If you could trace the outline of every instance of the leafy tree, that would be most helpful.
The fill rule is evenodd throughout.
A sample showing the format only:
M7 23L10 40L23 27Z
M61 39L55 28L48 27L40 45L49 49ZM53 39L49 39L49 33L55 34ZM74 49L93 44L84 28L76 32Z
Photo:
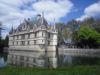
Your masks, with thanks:
M5 47L9 47L8 46L9 39L8 34L5 38L5 42L3 43L5 43Z
M97 31L86 26L81 26L80 29L76 35L74 36L76 43L82 47L87 47L88 46L90 48L95 48L100 47L100 33L97 32Z
M100 33L100 19L99 18L95 19L92 17L88 18L87 17L84 21L80 22L80 25L83 26L87 26L91 28L93 28Z

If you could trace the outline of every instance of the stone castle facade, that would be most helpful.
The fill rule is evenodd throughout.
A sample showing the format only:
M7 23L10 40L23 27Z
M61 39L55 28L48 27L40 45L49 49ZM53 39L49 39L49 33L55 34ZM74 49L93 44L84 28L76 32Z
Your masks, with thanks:
M48 24L45 18L43 17L45 16L37 15L35 19L29 19L29 17L26 21L26 19L15 29L12 28L12 29L9 34L9 47L8 60L8 64L18 65L25 66L33 67L35 66L42 67L46 66L47 67L57 67L57 57L56 53L57 39L57 31L55 27L55 25L48 25Z

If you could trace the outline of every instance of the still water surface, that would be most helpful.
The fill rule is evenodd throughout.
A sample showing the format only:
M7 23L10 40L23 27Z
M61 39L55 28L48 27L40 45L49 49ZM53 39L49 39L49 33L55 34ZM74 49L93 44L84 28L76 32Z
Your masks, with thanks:
M4 57L0 57L0 67L3 67L7 65L7 63L4 59Z

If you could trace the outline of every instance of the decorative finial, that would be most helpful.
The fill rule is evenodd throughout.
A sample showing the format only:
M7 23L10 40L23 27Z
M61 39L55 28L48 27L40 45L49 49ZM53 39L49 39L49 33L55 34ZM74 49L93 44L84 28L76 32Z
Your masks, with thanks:
M55 17L54 19L54 30L55 28Z
M55 32L56 30L55 18L54 19L54 23L53 28Z
M13 26L13 22L12 25L11 32L13 33L14 30Z
M42 12L42 17L44 17L44 12Z
M44 12L42 12L42 20L41 24L43 24L44 14Z

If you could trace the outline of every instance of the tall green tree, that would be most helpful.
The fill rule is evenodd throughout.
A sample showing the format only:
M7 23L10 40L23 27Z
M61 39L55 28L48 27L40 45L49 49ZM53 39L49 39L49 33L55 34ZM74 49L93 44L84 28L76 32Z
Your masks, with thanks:
M100 33L97 32L97 31L86 26L81 26L80 29L76 35L74 36L76 43L82 47L87 47L88 46L90 48L96 48L100 47Z

